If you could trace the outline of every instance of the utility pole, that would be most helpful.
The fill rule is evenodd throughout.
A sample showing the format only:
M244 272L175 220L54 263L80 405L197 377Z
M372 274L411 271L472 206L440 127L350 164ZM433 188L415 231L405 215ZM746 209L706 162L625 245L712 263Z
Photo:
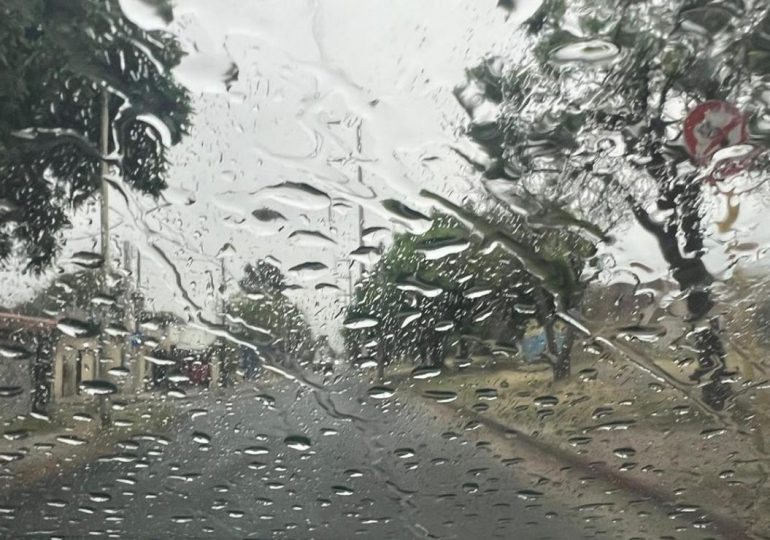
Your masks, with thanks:
M106 86L103 86L101 94L100 135L100 148L101 158L100 179L101 201L100 209L101 229L101 248L103 260L103 268L105 276L104 288L104 292L107 293L107 278L110 268L109 244L110 238L109 215L109 186L106 178L108 171L108 164L105 158L108 152L109 136L109 94Z
M348 295L349 301L352 301L353 293L353 288L352 267L354 265L350 264L352 265L348 265Z
M384 340L385 338L380 329L378 329L377 336L377 342L375 352L377 367L377 380L381 383L385 380L385 347ZM359 203L358 208L358 248L364 245L363 236L365 215L363 206ZM356 131L357 152L360 157L362 150L362 137L361 135L362 121L359 121ZM359 184L363 185L363 169L359 164L357 170L357 177ZM359 280L363 279L365 271L365 265L362 260L359 264ZM350 279L350 288L351 302L353 292L352 279Z
M134 340L139 338L139 318L144 306L143 296L141 290L141 251L136 248L136 262L134 291L131 298L134 317L133 324L130 329L131 341L128 345L132 348L132 352L139 352L134 350ZM143 390L145 386L145 379L147 375L147 361L143 358L141 354L135 354L134 368L136 371L136 386L138 390Z
M141 251L137 250L136 254L137 258L136 263L136 279L135 286L137 292L140 292L141 276Z
M222 343L219 343L213 356L210 360L209 379L209 388L215 388L216 389L220 387L220 377L227 376L223 364L225 360L224 355L224 347ZM226 311L225 290L225 275L224 258L220 259L220 276L221 284L219 288L219 301L217 302L220 312L219 320L223 327L226 323L225 309Z
M220 258L220 274L221 284L220 288L221 312L221 321L224 325L225 319L225 310L226 306L225 293L226 284L225 279L225 269L224 258Z
M358 208L358 247L363 246L364 213L363 206L359 203ZM356 134L357 148L357 152L360 157L362 150L361 123L360 121L357 126ZM363 185L363 172L362 167L358 164L357 171L357 175L359 184ZM362 261L359 266L360 273L359 277L363 277L364 271L364 264Z
M101 236L102 274L102 293L109 295L108 285L110 268L109 259L109 217L108 213L109 195L106 178L108 167L105 157L108 152L109 124L109 96L106 86L102 88L100 104L100 133L99 150L101 155L100 170L100 184L101 196L100 200ZM105 346L104 342L105 336L100 335L100 345L93 371L93 377L98 379L101 374L101 362Z
M102 290L103 294L109 294L108 288L110 268L109 241L109 192L106 177L108 170L108 165L105 158L108 152L109 136L109 94L106 85L102 87L101 96L100 119L100 141L99 148L101 156L100 179L101 201L100 213L101 227L101 254L103 259L102 266L103 273ZM111 423L108 398L100 395L98 404L101 427L108 427ZM102 369L101 365L106 347L106 335L103 331L99 338L100 345L94 365L94 378L100 378ZM102 326L107 323L102 316Z
M358 241L359 247L363 246L363 240L364 218L364 213L363 206L359 204L358 209ZM360 277L363 277L365 268L364 262L360 262L359 267Z
M129 331L133 331L137 315L136 313L134 300L130 285L127 278L123 296L123 302L126 312L126 316L124 316L124 322ZM131 245L126 239L123 243L123 261L124 271L129 274L132 266ZM127 348L130 347L130 340L133 337L129 335L129 342L127 343L124 337L121 353L121 360L120 367L125 369L126 365Z

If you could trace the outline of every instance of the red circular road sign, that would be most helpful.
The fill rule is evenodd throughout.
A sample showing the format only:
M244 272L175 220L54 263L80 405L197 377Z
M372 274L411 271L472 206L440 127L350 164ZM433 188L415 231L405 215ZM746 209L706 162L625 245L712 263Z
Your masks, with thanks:
M687 150L697 164L702 165L708 163L710 157L721 148L743 143L747 140L746 118L733 104L718 100L709 100L698 105L687 116L684 122L684 139Z

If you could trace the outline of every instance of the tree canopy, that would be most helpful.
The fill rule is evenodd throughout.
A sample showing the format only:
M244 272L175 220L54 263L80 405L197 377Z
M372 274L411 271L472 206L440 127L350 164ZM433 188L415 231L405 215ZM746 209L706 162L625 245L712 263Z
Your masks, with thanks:
M418 359L423 364L441 365L454 345L459 357L467 357L474 343L489 351L513 351L528 322L535 317L536 292L537 284L520 260L504 249L493 249L453 215L435 212L430 230L420 235L409 233L398 234L384 255L357 287L355 300L347 309L345 337L348 349L352 351L371 342L390 360ZM516 217L493 206L479 217L498 229L510 231L511 240L530 252L529 257L545 260L553 267L565 266L565 272L571 275L575 292L590 247L583 253L578 249L573 250L574 258L568 259L566 246L558 244L553 235L532 235Z
M726 178L726 174L763 174L767 167L765 146L770 140L770 129L765 119L769 105L766 99L770 69L770 13L765 2L678 0L669 2L601 0L597 2L546 0L520 31L526 47L513 59L490 58L468 71L467 81L456 93L472 119L467 133L479 148L478 155L464 155L483 175L488 192L524 218L533 227L571 227L593 236L624 220L633 219L657 238L662 254L686 298L690 322L706 319L714 303L709 288L714 279L704 264L703 188ZM726 393L724 351L713 321L692 334L702 372L710 374L710 382L704 386L704 397L713 407L722 408ZM746 136L729 137L714 117L699 125L715 143L705 151L693 151L685 139L685 120L700 106L708 102L717 111L733 111L738 127L747 119ZM737 143L747 143L741 154L751 156L750 166L719 154L719 150Z
M758 3L690 1L658 2L571 2L546 0L521 32L527 49L513 62L491 57L468 72L468 80L457 92L472 118L467 134L482 148L484 157L473 161L483 171L488 191L525 216L532 226L571 225L594 234L593 223L605 229L657 198L662 208L674 211L663 228L689 237L678 261L699 250L697 208L705 171L687 154L682 135L686 114L706 100L723 100L737 104L750 119L749 134L753 143L767 142L770 131L760 119L769 105L760 97L770 68L759 59L770 58L767 7Z
M262 353L279 361L289 358L295 359L311 352L313 346L312 335L304 315L284 293L286 288L285 279L281 271L267 261L259 260L252 264L247 265L240 283L240 292L229 299L226 308L226 315L229 325L233 327L233 333L259 347Z
M118 0L4 0L0 1L0 193L0 261L14 254L27 261L28 267L37 272L48 266L59 250L61 232L70 224L70 214L100 190L99 173L103 158L119 168L126 185L155 197L166 188L167 148L180 141L188 129L191 107L187 91L175 82L169 70L179 63L183 53L173 37L161 31L144 31L123 16ZM102 156L99 147L101 94L105 87L109 97L110 134L107 156Z

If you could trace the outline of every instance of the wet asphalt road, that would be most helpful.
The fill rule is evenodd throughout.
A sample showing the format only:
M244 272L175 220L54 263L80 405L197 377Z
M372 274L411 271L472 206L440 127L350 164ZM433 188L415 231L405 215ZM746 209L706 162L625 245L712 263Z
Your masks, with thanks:
M5 490L1 498L0 535L5 538L41 537L190 538L307 538L330 539L359 538L431 538L580 539L593 531L565 521L568 512L538 498L536 479L512 465L511 456L495 451L465 420L440 417L414 399L403 399L398 392L390 399L376 400L367 397L368 385L341 383L334 394L322 393L281 381L270 388L241 388L233 393L196 398L184 404L171 433L156 441L150 434L115 446L112 460L98 459L32 485Z

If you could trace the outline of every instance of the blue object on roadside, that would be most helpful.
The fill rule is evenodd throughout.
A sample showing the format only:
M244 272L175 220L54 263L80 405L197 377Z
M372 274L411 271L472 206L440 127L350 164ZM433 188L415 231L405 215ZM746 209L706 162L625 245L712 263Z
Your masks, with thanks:
M525 337L520 341L520 349L527 362L534 362L539 360L542 355L546 352L547 346L547 341L545 332L544 331L537 334ZM556 334L555 338L557 346L562 347L564 343L564 338L563 334Z

